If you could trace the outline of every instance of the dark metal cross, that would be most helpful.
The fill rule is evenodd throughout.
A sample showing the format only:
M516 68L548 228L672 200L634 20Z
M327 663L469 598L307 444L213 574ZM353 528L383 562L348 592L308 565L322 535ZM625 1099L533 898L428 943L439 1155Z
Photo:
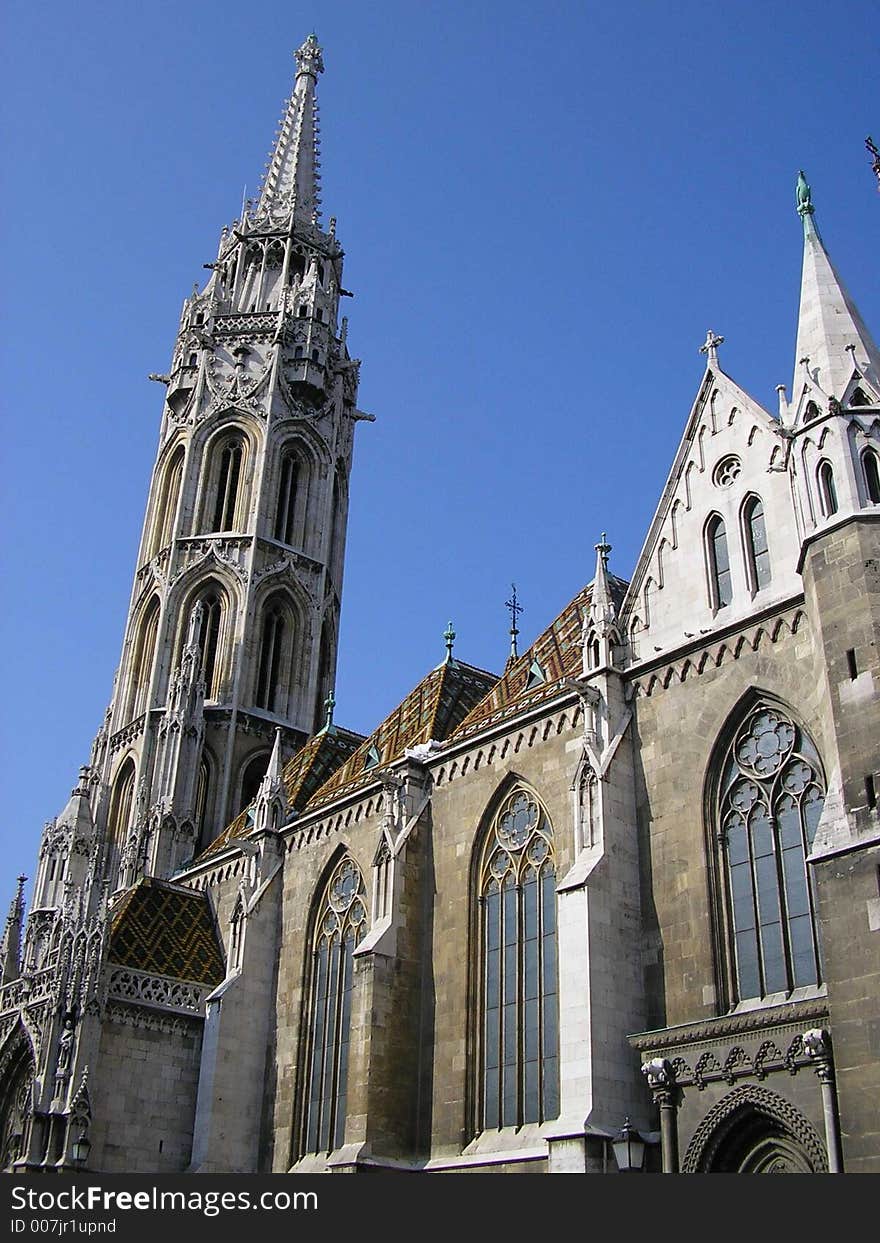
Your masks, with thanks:
M512 582L512 594L511 599L505 602L505 607L510 610L511 618L510 634L511 640L511 648L510 657L515 660L518 656L517 643L517 638L519 631L517 624L517 616L523 612L523 608L518 602L516 585Z

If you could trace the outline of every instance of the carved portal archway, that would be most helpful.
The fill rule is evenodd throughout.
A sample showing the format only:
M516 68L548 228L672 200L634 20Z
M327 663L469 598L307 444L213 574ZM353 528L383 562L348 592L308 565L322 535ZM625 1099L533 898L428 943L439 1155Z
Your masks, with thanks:
M682 1164L682 1173L826 1173L828 1168L824 1145L812 1126L796 1107L779 1095L763 1087L748 1085L733 1090L711 1109L695 1132Z
M16 1160L23 1155L31 1116L35 1062L30 1043L23 1029L19 1029L18 1038L12 1037L13 1044L3 1059L2 1073L0 1077L0 1170L9 1171Z

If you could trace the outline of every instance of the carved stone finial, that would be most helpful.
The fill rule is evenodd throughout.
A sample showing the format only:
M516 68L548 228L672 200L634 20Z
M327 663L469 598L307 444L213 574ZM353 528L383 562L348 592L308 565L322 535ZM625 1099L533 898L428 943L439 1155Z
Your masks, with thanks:
M316 34L312 32L294 54L297 67L297 74L307 73L315 77L324 70L322 51L317 39Z
M717 354L718 346L724 342L724 337L716 334L709 328L705 341L698 351L707 355L707 366L714 367L718 365L718 356Z

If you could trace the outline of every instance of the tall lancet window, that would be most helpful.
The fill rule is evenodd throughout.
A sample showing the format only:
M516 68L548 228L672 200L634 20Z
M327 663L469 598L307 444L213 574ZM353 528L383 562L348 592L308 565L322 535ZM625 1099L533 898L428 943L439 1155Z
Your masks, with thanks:
M222 660L218 659L221 647L221 637L224 609L219 590L212 588L199 598L203 608L198 639L198 643L202 656L202 668L206 700L219 698L222 673Z
M714 515L706 526L706 551L709 573L710 601L713 609L717 610L730 604L732 597L732 583L725 524L720 516Z
M268 608L263 619L257 693L257 706L271 712L275 710L278 686L278 680L285 626L283 609L275 605Z
M742 1000L789 992L799 987L817 984L822 976L811 881L806 861L822 811L825 789L819 755L805 732L780 708L761 703L750 711L722 760L716 812L724 871L736 1000Z
M160 611L159 597L154 597L146 609L137 632L136 644L131 667L129 690L129 700L126 713L126 719L131 720L141 715L146 709L155 653Z
M153 556L171 542L183 475L184 450L181 445L173 455L165 470L156 513L149 555Z
M742 524L746 553L746 562L750 588L754 594L768 585L771 580L771 573L769 549L763 505L758 496L749 497L743 508Z
M240 436L234 436L222 442L215 451L217 457L216 486L211 531L227 531L234 530L237 523L239 503L239 496L245 453L244 439Z
M295 530L294 526L299 468L298 458L291 452L287 451L282 455L278 496L273 533L275 539L288 545L293 544Z
M302 1148L304 1153L328 1152L343 1145L345 1129L354 950L366 930L365 888L361 873L351 858L346 856L336 866L320 899L315 915L312 950L310 1001Z
M113 784L107 821L106 838L106 874L114 883L129 829L135 784L135 766L133 760L128 759L119 771Z
M479 932L478 1059L479 1078L476 1095L478 1105L477 1130L485 1130L541 1122L559 1116L556 884L552 826L533 793L519 786L507 796L493 818L483 846L478 877Z
M829 461L823 459L818 468L817 473L821 510L824 517L830 517L838 511L838 501L834 476L833 467Z
M863 451L861 458L868 500L871 504L880 504L880 459L874 449L868 448Z

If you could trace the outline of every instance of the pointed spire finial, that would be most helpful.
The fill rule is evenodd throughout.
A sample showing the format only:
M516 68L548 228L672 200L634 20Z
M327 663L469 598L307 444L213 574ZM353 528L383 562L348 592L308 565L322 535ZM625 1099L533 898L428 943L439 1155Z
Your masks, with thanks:
M595 549L599 555L603 568L607 570L608 560L612 547L608 542L606 533L602 531L600 542L595 545Z
M318 42L316 32L312 31L294 54L297 67L297 75L307 73L316 78L324 69L322 50Z
M811 198L811 188L806 179L805 173L800 169L798 176L796 191L797 212L801 217L814 214L814 209Z
M325 723L320 733L330 733L334 732L333 721L334 712L336 701L332 688L324 701L325 715Z
M699 353L707 355L707 367L717 367L718 363L718 346L724 343L724 337L716 334L709 328L704 344L699 349Z
M453 647L456 636L452 621L450 620L445 631L443 636L445 641L446 649L446 663L453 661Z

